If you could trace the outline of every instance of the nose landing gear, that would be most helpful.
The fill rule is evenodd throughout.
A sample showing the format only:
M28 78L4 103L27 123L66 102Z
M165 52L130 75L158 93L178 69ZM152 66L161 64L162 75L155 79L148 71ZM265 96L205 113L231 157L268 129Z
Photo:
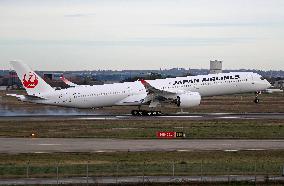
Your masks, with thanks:
M261 100L257 97L262 93L259 91L257 92L255 92L255 96L254 103L258 104L260 101Z

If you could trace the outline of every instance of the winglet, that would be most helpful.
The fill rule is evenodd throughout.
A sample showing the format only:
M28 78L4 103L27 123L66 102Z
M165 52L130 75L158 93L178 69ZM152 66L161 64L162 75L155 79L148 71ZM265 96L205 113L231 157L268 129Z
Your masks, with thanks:
M74 83L73 83L64 77L63 74L62 74L60 78L64 83L72 87L76 87L81 85L78 85Z
M139 80L145 88L147 90L151 89L152 87L146 80L142 79Z
M139 79L139 80L145 88L148 93L153 93L156 91L154 90L158 90L157 89L150 85L147 81L143 79Z
M64 83L68 84L70 81L65 78L63 74L60 76L60 78Z
M139 79L139 80L144 86L148 84L148 82L143 79Z

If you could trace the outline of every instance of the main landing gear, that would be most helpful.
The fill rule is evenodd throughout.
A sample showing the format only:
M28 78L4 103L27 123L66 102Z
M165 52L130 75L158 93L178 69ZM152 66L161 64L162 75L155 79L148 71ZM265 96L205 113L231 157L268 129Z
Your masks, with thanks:
M160 111L154 111L140 110L132 110L131 113L133 116L158 116L162 115L162 112Z
M254 103L258 104L260 101L261 100L257 97L262 93L260 92L255 92L255 96Z

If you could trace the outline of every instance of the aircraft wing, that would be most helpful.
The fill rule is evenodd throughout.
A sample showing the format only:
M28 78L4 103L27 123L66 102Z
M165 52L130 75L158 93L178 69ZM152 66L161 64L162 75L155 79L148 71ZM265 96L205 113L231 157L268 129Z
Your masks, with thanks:
M176 99L178 93L176 92L167 91L156 88L151 85L145 80L140 80L140 81L143 85L145 88L147 92L147 96L144 98L143 103L150 103L150 107L155 107L162 102L166 102L168 100L172 100Z
M140 81L143 85L145 88L147 93L148 93L142 103L149 103L149 107L155 107L163 102L167 103L173 103L177 105L179 107L186 108L199 105L201 100L201 95L197 92L193 92L181 90L174 91L174 92L167 90L167 91L156 88L151 85L146 81L144 80L140 80Z
M176 95L176 92L173 92L161 90L156 88L151 85L145 80L141 79L143 80L140 80L140 81L143 85L148 93L149 94L153 94L161 96L163 96L172 95L170 96Z

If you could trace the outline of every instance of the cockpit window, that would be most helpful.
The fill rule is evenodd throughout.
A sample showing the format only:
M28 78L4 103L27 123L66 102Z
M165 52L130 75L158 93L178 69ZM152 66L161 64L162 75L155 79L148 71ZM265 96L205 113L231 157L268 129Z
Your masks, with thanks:
M265 80L265 78L261 76L260 78L261 80Z

